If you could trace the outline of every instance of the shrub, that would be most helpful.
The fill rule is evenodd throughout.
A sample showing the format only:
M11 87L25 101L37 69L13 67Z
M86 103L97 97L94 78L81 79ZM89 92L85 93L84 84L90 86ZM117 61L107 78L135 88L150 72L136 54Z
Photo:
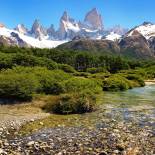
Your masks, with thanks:
M59 64L59 69L60 69L67 73L76 73L76 71L72 66L65 64Z
M51 71L46 69L39 69L41 70L36 70L35 69L34 74L38 79L41 85L40 93L41 92L48 94L55 94L57 95L63 92L63 87L61 83L62 82L69 79L72 76L60 70L55 70Z
M12 68L11 67L13 66L12 57L11 55L3 53L0 53L0 69Z
M23 74L32 75L38 80L40 84L39 86L41 86L37 89L37 93L54 94L59 94L63 92L63 88L61 84L64 80L67 80L72 77L72 76L60 70L51 70L53 71L46 69L48 68L40 67L23 67L20 66L16 67L12 68L14 69L10 69L2 71L3 75L4 73L6 77L7 76L11 74Z
M63 86L64 86L64 90L66 93L71 92L79 92L85 90L89 90L93 92L97 93L101 91L101 87L100 86L96 81L92 79L80 78L71 78L68 80L64 81Z
M39 85L38 81L36 80L34 76L26 74L8 74L10 75L1 74L0 77L0 97L3 98L7 98L19 100L31 100L32 98L33 93L38 89Z
M125 77L129 80L131 80L137 82L139 86L145 86L145 83L143 79L139 76L135 74L130 74Z
M92 73L90 74L101 73L107 73L107 70L106 69L102 67L97 67L99 68L87 68L87 72Z
M100 79L104 80L104 79L109 77L111 75L108 71L107 73L100 73L92 74L90 77L98 79Z
M130 81L128 80L124 77L122 77L118 75L114 75L112 76L107 79L103 81L103 90L108 91L113 91L126 90L132 87Z
M92 74L85 72L76 72L72 75L79 77L83 77L87 78Z
M50 74L46 74L44 73L37 77L38 78L41 85L39 92L47 94L55 94L57 95L63 92L63 88L61 84L56 80L58 79L54 79L51 75L50 77Z
M48 103L44 108L46 110L54 113L63 114L76 114L81 113L90 112L96 109L96 98L92 92L90 93L83 92L81 93L65 94L61 95Z

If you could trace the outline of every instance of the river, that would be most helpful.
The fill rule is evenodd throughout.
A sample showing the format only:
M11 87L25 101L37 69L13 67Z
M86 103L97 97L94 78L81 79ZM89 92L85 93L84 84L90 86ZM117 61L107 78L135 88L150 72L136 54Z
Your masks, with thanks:
M34 154L38 155L45 154L56 154L61 155L65 154L78 155L118 155L155 155L155 85L151 85L147 85L144 87L131 89L123 92L104 92L100 97L99 104L99 108L95 112L78 115L61 116L52 114L47 118L38 121L38 123L35 122L25 127L24 130L26 129L31 131L31 126L35 126L40 128L40 130L35 130L24 136L16 134L15 138L9 140L7 146L4 145L3 150L8 153L12 151L16 154ZM4 136L4 142L6 139Z

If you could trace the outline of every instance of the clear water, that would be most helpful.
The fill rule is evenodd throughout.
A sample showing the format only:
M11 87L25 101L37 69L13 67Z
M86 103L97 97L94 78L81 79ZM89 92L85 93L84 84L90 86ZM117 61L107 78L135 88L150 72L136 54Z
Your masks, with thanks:
M119 122L123 122L128 123L132 122L137 124L141 127L149 127L153 128L154 131L155 129L155 85L149 85L140 88L136 88L122 92L105 92L101 97L100 103L100 108L95 112L82 115L78 120L78 123L81 122L85 124L89 124L87 125L94 124L100 126L100 125L104 125L104 122L112 120Z

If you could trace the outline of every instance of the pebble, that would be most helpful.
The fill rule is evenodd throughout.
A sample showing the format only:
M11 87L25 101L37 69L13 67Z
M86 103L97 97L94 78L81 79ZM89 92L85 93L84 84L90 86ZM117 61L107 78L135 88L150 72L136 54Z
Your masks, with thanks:
M42 122L38 123L43 126L45 124Z
M0 155L7 155L7 151L6 153L4 150L0 148Z
M33 141L31 141L27 143L27 146L30 147L34 145L36 143Z

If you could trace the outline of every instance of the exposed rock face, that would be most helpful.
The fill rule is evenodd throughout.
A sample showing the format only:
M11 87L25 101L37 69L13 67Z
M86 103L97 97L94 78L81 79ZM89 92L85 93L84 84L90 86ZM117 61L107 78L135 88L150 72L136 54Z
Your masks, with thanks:
M10 38L4 36L0 36L0 45L7 46L13 45L17 42L14 41Z
M119 44L121 48L122 54L124 55L131 56L137 58L142 58L153 57L153 55L152 51L149 46L149 44L145 37L136 30L135 29L132 33L132 35L128 36L128 35L123 38L120 42Z
M17 30L19 33L23 34L27 34L28 33L28 29L22 24L18 24L16 28L14 29Z
M46 36L47 34L47 30L40 24L39 20L35 20L31 30L30 33L36 38L40 40Z
M155 37L152 37L148 40L150 48L154 51L154 55L155 53Z
M47 30L47 33L51 39L57 38L56 37L56 32L54 28L54 27L53 23Z
M19 35L13 32L11 33L11 37L0 36L0 45L7 46L13 46L26 47L30 47L28 44L21 39L19 38L21 37L17 36Z
M103 30L103 23L101 15L99 14L96 8L93 9L89 12L86 14L84 21L85 23L88 27L89 28L93 30Z
M58 36L59 34L58 38L61 39L72 38L76 36L76 32L77 34L80 30L78 23L73 19L69 17L68 13L65 11L63 15L60 20L60 26L58 32Z
M127 33L128 31L128 29L126 29L120 26L121 25L117 25L115 26L109 29L111 30L108 31L115 33L119 35L123 35Z
M60 20L60 26L58 31L59 37L58 35L58 39L72 39L76 37L77 36L84 37L88 37L93 39L97 38L102 35L103 28L103 24L101 15L98 13L97 9L93 9L89 12L88 12L85 18L84 22L78 21L80 22L75 21L74 19L70 18L67 12L64 12L64 13Z
M28 47L27 43L22 40L17 33L13 32L12 31L11 36L15 42L17 46L18 45L20 47Z

